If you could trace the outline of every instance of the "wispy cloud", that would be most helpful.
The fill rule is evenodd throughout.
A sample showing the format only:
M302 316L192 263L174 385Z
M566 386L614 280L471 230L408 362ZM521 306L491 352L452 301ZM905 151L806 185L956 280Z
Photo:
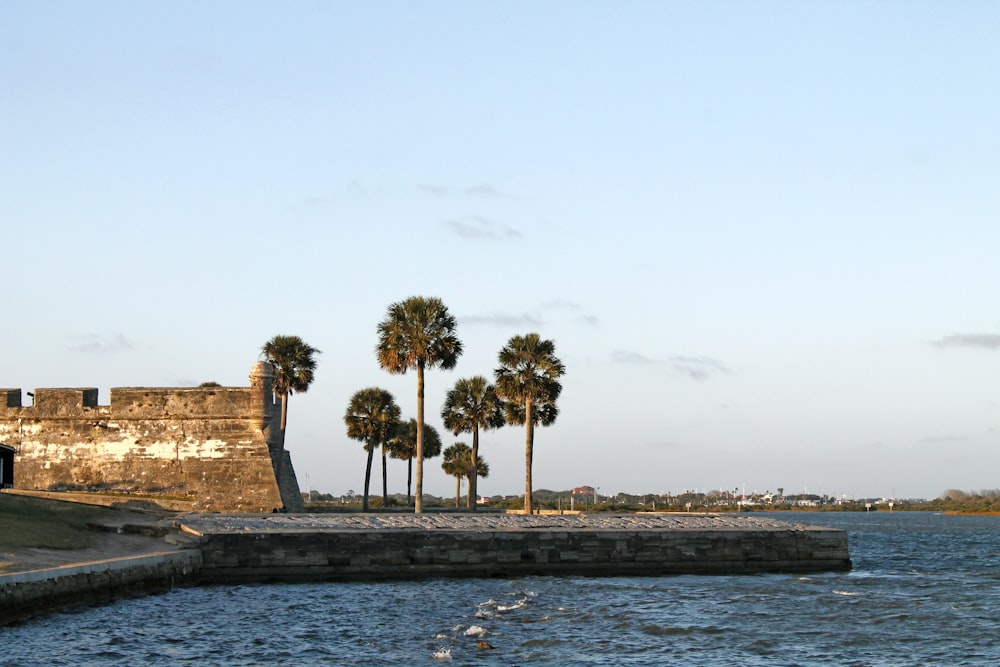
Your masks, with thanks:
M499 194L497 190L491 185L483 183L478 185L467 187L465 190L465 194L475 196L498 196Z
M1000 334L955 334L953 335L945 336L938 340L930 342L930 344L940 348L959 347L983 348L992 350L1000 348Z
M520 232L513 228L503 224L494 222L479 216L470 216L464 219L453 219L444 221L445 227L457 236L473 239L504 239L517 238L521 236Z
M716 375L730 375L730 369L721 361L705 356L672 356L665 359L652 358L637 352L629 350L618 349L612 352L612 361L623 364L636 365L651 365L668 364L677 372L696 380L704 380Z
M121 333L110 336L95 334L86 334L71 336L67 348L72 351L90 354L107 354L134 349L133 343Z
M417 185L420 190L435 197L447 197L455 194L476 197L496 197L500 196L500 192L493 186L487 183L482 183L465 187L450 187L426 183Z
M355 177L348 184L348 191L353 194L359 196L380 195L385 194L385 190L380 187L370 185Z
M670 358L670 361L676 371L686 375L696 380L704 380L712 376L719 374L729 374L730 372L727 366L720 361L704 356L691 357L685 356L675 356Z
M582 308L581 304L571 301L557 298L547 301L542 304L543 307L549 309L563 309L578 310Z
M619 349L613 351L611 355L613 362L634 365L649 365L659 363L655 360L633 351Z
M542 308L547 311L581 311L584 307L580 304L576 302L559 298L555 298L542 303ZM578 324L589 327L594 327L599 326L600 320L597 316L587 313L581 313L574 318Z
M462 324L469 325L490 325L508 327L515 327L528 326L535 327L543 325L544 321L530 314L521 314L495 313L490 315L476 315L462 316L458 318Z
M420 190L437 197L446 197L449 193L448 188L441 186L430 184L420 184L418 186Z

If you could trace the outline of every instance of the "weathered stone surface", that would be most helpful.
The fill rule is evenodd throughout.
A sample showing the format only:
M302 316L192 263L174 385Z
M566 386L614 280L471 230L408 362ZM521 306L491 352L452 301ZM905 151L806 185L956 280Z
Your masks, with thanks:
M15 448L13 488L44 491L118 492L146 497L193 501L196 511L264 512L283 507L297 512L303 507L289 453L284 450L279 428L280 408L273 400L269 365L259 361L254 367L249 387L182 388L112 388L109 405L99 406L96 388L35 389L33 406L22 407L21 389L5 389L6 399L0 407L0 442Z
M210 582L381 579L439 576L465 576L731 574L769 572L809 572L850 569L846 532L751 517L654 514L617 516L599 515L526 516L522 515L367 515L189 516L180 520L183 529L200 536L203 561L202 580Z
M197 583L201 560L200 551L175 551L113 559L62 567L0 576L0 627L38 613L72 605L76 606L107 602L116 599L157 592Z

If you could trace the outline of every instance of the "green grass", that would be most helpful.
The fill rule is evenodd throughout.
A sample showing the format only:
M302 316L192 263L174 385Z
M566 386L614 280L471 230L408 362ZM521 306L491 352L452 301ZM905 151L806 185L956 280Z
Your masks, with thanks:
M95 533L86 527L86 523L100 523L115 515L115 510L100 507L7 494L0 494L0 548L26 548L77 549L92 546L96 543Z

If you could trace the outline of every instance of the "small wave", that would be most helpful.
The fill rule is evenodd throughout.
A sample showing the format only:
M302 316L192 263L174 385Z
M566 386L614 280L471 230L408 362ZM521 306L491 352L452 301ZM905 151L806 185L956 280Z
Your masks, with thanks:
M490 599L477 605L479 608L488 607L495 607L498 605L497 601L493 599Z
M480 610L475 613L475 618L482 620L496 619L500 616L497 612L488 610Z
M562 645L566 643L563 639L554 637L552 638L539 638L526 640L521 643L521 647L525 648L553 647Z
M832 590L833 594L838 595L850 597L855 597L863 595L859 592L846 591L840 590Z
M451 650L448 648L442 648L435 652L430 656L434 659L443 660L452 660Z
M497 605L497 611L503 612L526 608L528 606L528 602L527 598L523 598L511 605Z
M645 634L655 636L666 636L689 635L696 632L698 628L688 627L664 627L652 624L641 626L640 630Z
M485 628L477 625L473 625L464 631L464 636L475 637L482 637L489 633Z

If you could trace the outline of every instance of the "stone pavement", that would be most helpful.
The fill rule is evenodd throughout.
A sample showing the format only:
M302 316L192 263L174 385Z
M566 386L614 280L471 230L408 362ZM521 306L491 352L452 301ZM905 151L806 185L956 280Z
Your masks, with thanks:
M176 517L174 522L197 534L327 532L396 530L457 531L605 530L628 530L633 531L656 530L778 530L801 529L805 526L771 518L742 514L690 514L668 513L630 514L554 514L532 515L492 513L429 513L421 514L389 513L352 514L280 514L258 515L187 514Z

